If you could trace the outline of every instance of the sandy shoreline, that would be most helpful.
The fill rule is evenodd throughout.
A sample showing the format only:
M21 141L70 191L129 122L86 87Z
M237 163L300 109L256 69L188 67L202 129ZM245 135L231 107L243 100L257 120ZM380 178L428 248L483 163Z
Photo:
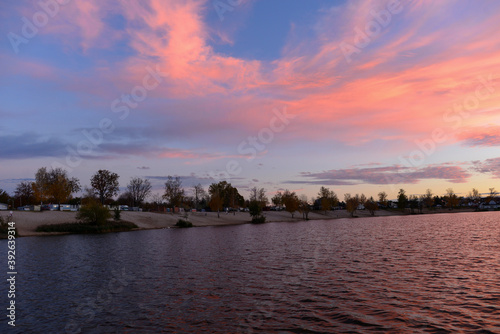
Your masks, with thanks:
M57 233L36 232L36 229L39 225L75 222L76 212L68 212L48 211L42 212L14 211L13 216L13 220L16 224L20 236L35 236L52 235ZM157 229L166 228L174 226L178 219L182 218L182 214L161 213L151 212L132 212L122 211L121 216L122 220L133 222L141 229ZM221 213L219 219L216 212L208 212L206 213L199 212L195 213L189 213L188 219L195 227L245 224L250 222L250 216L247 212L225 213ZM282 211L278 212L274 211L266 211L264 214L268 222L287 222L302 221L302 214L296 213L292 219L290 212ZM310 220L322 220L329 219L350 218L350 214L345 210L330 211L325 214L322 212L312 212L308 215ZM401 212L380 210L375 213L375 217L386 216L394 216L401 215ZM370 217L368 210L360 210L356 212L356 216L361 217ZM427 212L430 213L440 213L451 212L446 210ZM8 215L8 212L5 211L0 213L5 219ZM456 210L455 212L464 212Z

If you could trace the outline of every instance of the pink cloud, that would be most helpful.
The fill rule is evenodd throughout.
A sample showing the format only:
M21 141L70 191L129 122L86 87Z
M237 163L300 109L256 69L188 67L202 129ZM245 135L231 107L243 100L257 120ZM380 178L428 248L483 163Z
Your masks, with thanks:
M485 127L478 127L467 130L461 133L457 136L458 140L462 141L464 145L469 146L475 147L482 146L500 146L500 126L487 126Z
M237 154L227 154L219 152L212 152L202 149L188 149L168 147L164 147L146 142L136 141L138 142L125 144L121 143L104 143L97 148L94 153L94 157L99 157L112 159L113 158L123 156L133 156L164 159L175 159L184 160L184 163L189 164L199 164L214 160L227 159L246 159L248 156Z
M393 165L394 166L363 168L335 169L317 173L307 172L301 173L301 176L307 180L295 181L287 181L291 183L317 184L330 185L344 185L367 184L416 184L426 179L441 179L456 183L465 183L472 175L460 166L438 165L434 165L421 168L412 168Z
M352 145L362 145L374 140L411 141L415 138L426 136L439 126L449 128L455 124L444 121L443 116L456 103L462 103L467 96L475 92L478 77L500 72L500 52L497 47L500 37L497 33L498 14L492 12L489 19L474 24L450 25L436 31L426 29L454 6L453 2L427 3L402 1L402 12L393 16L391 22L359 55L351 64L347 63L338 45L343 41L352 41L357 27L363 28L373 17L369 11L385 9L390 1L351 1L343 7L333 7L319 19L317 36L306 41L290 39L290 43L284 47L282 58L267 62L237 58L215 52L210 43L214 33L205 20L207 1L135 1L125 0L102 4L94 0L68 4L47 26L44 33L62 36L64 41L90 52L94 48L112 48L116 40L125 39L134 52L129 58L113 64L103 63L95 75L101 80L81 80L65 83L64 88L114 97L116 89L126 92L141 82L146 72L145 67L157 65L168 74L163 83L148 95L161 99L170 98L189 100L199 98L204 120L216 119L223 127L234 123L236 128L257 131L266 125L268 112L275 106L287 106L289 111L300 118L286 130L296 139L339 141ZM493 123L499 112L482 113L500 104L500 94L498 90L481 103L473 118L461 117L459 127L467 127L479 122ZM125 29L119 32L103 22L109 13L122 15L126 20ZM148 113L167 113L160 100L159 105L147 106ZM168 110L170 114L187 114L186 110ZM113 83L109 89L98 83L103 81ZM44 69L43 76L50 76L50 71ZM335 34L330 27L339 27Z
M203 96L216 93L227 93L248 88L259 84L260 62L250 60L248 61L215 53L208 43L210 29L204 22L201 14L204 10L205 3L201 1L171 1L167 4L163 1L151 0L148 7L142 3L132 2L122 10L130 22L141 22L141 29L129 29L130 39L130 44L141 56L129 60L126 66L128 71L141 73L146 65L153 59L163 68L168 69L168 79L170 86L162 92L175 97Z
M211 160L226 159L243 159L248 157L241 155L234 155L219 153L210 153L193 150L168 149L167 149L159 151L158 156L160 158L178 159L187 160L196 160L196 163L204 163Z
M473 169L478 172L481 173L487 173L491 174L494 178L500 178L500 157L496 158L488 159L484 161L474 161L473 164Z
M498 90L482 101L474 111L463 117L456 112L452 114L458 121L449 122L444 119L445 114L456 104L464 104L467 97L475 97L479 77L486 77L490 74L500 72L500 53L496 47L500 41L500 37L494 33L498 15L493 13L489 19L472 27L468 24L452 25L436 31L428 30L427 26L453 8L452 2L444 1L438 4L432 3L432 10L415 2L402 2L403 10L400 14L394 15L391 23L384 32L365 49L354 62L348 65L339 49L341 41L352 41L355 28L361 27L372 18L368 13L370 8L381 9L386 2L370 1L358 1L344 11L345 26L341 35L326 35L327 28L317 41L306 42L299 48L287 47L292 51L277 63L275 74L284 94L289 96L288 103L290 109L301 116L303 126L298 135L335 139L349 143L361 143L381 137L381 133L388 134L393 138L411 140L416 137L426 136L438 127L446 128L449 133L456 125L465 126L473 121L469 115L482 113L474 122L482 122L490 120L497 115L487 115L482 112L500 104L500 95ZM480 41L482 48L471 48L464 52L464 47L475 45ZM338 16L325 17L324 22L329 22ZM321 132L324 123L331 125ZM460 36L460 44L456 39L449 36ZM457 35L457 29L464 33ZM338 129L335 124L342 124Z

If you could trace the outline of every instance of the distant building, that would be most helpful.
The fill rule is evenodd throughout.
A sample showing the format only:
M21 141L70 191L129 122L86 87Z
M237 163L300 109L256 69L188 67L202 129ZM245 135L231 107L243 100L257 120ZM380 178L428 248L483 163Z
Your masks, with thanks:
M0 210L8 210L8 205L3 203L0 203Z
M500 205L495 202L496 201L492 200L488 203L481 203L479 207L480 209L489 210L494 210L500 208Z

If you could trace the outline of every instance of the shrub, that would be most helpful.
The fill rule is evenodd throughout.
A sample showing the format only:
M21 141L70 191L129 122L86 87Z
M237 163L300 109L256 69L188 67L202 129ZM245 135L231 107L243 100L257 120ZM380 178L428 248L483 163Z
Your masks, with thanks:
M128 231L135 228L139 227L133 223L124 221L119 222L111 222L101 225L90 224L80 223L70 223L56 224L42 225L37 227L36 232L60 232L81 234L86 233L98 233L113 232Z
M117 206L114 210L114 219L115 221L119 221L121 218L121 212L119 208Z
M86 223L90 225L102 225L106 224L107 220L111 218L111 214L108 209L96 201L91 201L91 202L81 207L76 217L80 221Z
M193 227L193 224L190 222L186 220L180 219L179 219L177 223L176 222L175 226L181 228L186 228Z
M254 216L253 218L252 216L252 221L250 221L254 224L262 224L266 222L266 217L264 216Z
M261 215L262 209L262 208L259 202L257 201L251 201L249 205L249 214L253 217L257 217Z

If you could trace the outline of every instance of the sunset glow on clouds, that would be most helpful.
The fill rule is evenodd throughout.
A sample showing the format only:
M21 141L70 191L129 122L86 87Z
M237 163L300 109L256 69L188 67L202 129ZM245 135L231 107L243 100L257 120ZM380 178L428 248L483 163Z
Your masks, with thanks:
M96 169L105 168L119 173L121 186L125 186L131 176L151 177L161 189L161 176L174 175L185 176L185 187L197 180L206 185L223 176L240 188L259 184L271 193L281 188L290 188L313 196L321 185L331 186L338 194L364 192L371 196L384 189L393 197L400 187L418 195L428 188L440 193L450 186L463 195L475 186L483 193L499 179L500 139L500 4L493 1L388 1L378 0L290 2L284 0L241 1L222 12L210 1L159 0L141 1L48 1L45 11L37 1L19 1L1 5L3 43L0 47L1 73L0 180L30 178L41 166L63 165L85 185ZM0 181L0 188L13 189L11 183ZM38 24L35 34L26 24Z

